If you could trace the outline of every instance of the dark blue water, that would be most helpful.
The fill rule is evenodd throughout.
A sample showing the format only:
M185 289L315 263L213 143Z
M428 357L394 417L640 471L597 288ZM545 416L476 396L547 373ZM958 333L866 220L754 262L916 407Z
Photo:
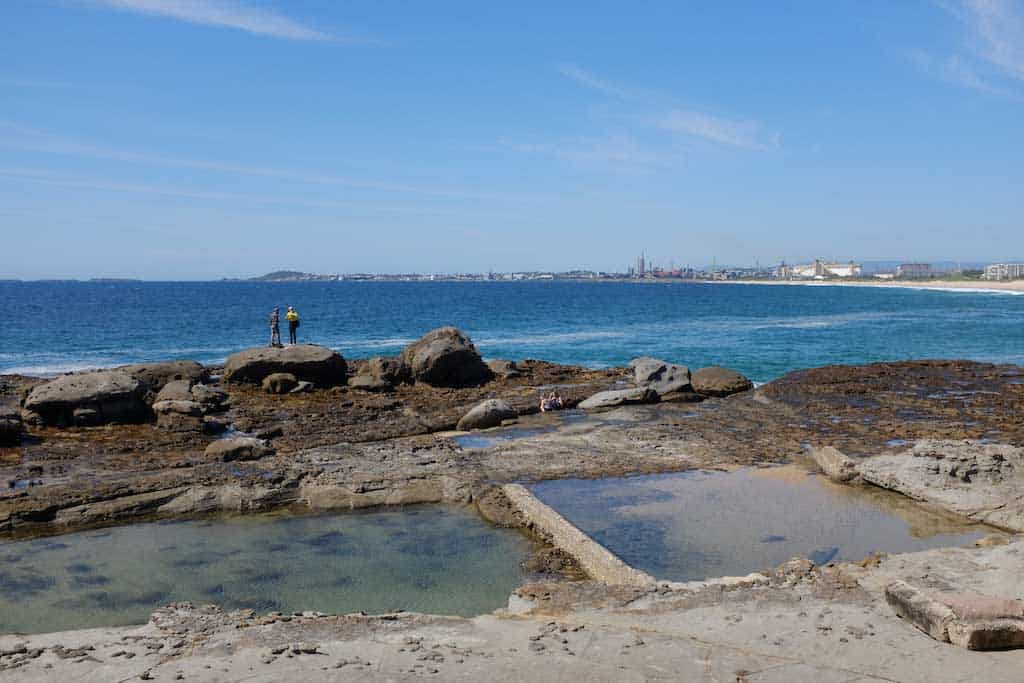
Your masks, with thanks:
M6 324L0 327L0 372L44 373L168 358L192 358L207 363L218 362L234 351L267 342L267 316L272 305L296 305L303 317L299 340L331 346L354 358L393 353L434 326L452 324L467 330L486 357L537 358L596 366L622 365L637 355L654 355L696 366L721 364L737 368L762 382L794 369L829 364L930 357L954 357L1024 364L1024 295L850 287L793 287L680 283L646 284L604 282L438 283L356 282L265 283L238 282L160 283L0 282Z

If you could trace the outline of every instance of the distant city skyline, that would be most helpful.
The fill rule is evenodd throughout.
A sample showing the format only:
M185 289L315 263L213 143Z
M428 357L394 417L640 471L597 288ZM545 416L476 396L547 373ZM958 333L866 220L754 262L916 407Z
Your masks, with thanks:
M432 273L588 270L622 273L642 250L652 265L774 265L783 260L1000 262L1024 260L1024 1L1017 0L922 0L903 3L651 3L636 7L571 3L374 3L361 6L269 0L10 0L0 7L0 222L5 252L0 279L121 277L159 280L241 278L284 268L327 273Z

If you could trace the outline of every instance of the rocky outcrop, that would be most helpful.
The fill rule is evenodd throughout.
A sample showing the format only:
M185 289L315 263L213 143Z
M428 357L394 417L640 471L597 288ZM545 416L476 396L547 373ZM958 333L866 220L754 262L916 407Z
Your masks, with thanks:
M522 374L514 361L508 360L496 359L487 362L487 366L494 375L503 379L510 379L520 377Z
M264 392L278 395L288 393L295 389L298 385L299 381L294 374L282 372L267 375L262 381L261 386Z
M204 410L202 405L192 400L162 400L154 403L152 408L157 417L157 428L173 431L189 431L201 429L203 425Z
M638 387L654 389L661 397L677 393L693 393L690 371L688 367L649 357L643 357L632 360L628 365L634 370L634 381Z
M30 421L59 426L74 425L84 426L104 424L112 422L133 422L144 421L152 415L144 399L148 386L121 369L72 374L63 376L35 387L25 400L24 407Z
M929 502L975 520L1015 531L1024 531L1024 449L1004 444L988 444L970 441L920 440L906 453L875 456L860 463L859 470L864 481L898 492L917 500Z
M458 387L479 385L491 379L493 375L483 360L469 337L455 327L444 327L432 331L416 342L405 348L402 358L409 367L413 378L418 382L423 382L433 386Z
M290 373L298 380L310 381L318 387L329 387L345 385L347 378L347 364L340 354L330 349L315 345L303 344L278 348L268 347L254 348L234 354L226 360L224 375L225 381L242 383L261 384L264 378L275 373Z
M826 476L837 483L849 483L859 479L859 470L856 462L831 445L819 448L814 448L811 452L811 457Z
M172 381L187 380L191 384L202 383L209 380L209 371L196 361L183 360L146 363L129 365L118 368L146 385L155 396L166 384Z
M721 367L713 366L698 370L691 375L691 382L694 390L701 395L712 397L723 397L747 391L753 388L752 381L737 371Z
M500 399L488 399L475 406L458 421L457 428L464 431L489 428L499 426L505 420L517 418L518 412L505 401Z
M155 396L154 403L169 401L193 401L192 388L192 382L186 378L181 380L173 380L167 383Z
M22 419L19 411L15 405L0 404L0 446L14 446L20 443L23 427Z
M638 387L626 389L600 392L581 402L578 407L585 410L611 408L625 405L658 403L659 399L658 393L651 389Z
M205 457L226 462L244 460L256 460L273 454L274 452L263 440L252 437L235 437L213 441L205 450Z
M411 380L411 370L402 358L392 357L376 357L370 359L361 365L357 373L350 383L352 387L360 390L377 392L390 391Z
M226 408L229 401L229 396L224 390L218 387L202 384L198 384L191 387L190 392L192 399L204 406L207 411L214 411Z
M903 581L897 581L885 587L885 599L897 614L936 640L950 643L969 650L1004 650L1024 647L1024 602L1014 599L966 593L957 593L922 590Z

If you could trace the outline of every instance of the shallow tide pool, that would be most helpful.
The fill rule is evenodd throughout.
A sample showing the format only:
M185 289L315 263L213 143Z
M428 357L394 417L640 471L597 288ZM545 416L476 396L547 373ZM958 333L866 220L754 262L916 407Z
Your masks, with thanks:
M509 594L525 579L520 564L531 548L531 542L519 532L491 527L470 510L433 506L418 506L404 509L325 515L274 514L139 524L0 544L0 633L48 631L144 623L154 608L172 601L215 603L229 609L252 608L258 611L385 612L395 609L466 616L487 613L506 604Z
M993 531L989 528L966 524L952 517L926 511L901 496L876 489L840 486L794 465L765 468L747 468L732 472L700 471L595 480L567 480L543 482L532 487L534 494L628 563L661 579L685 581L743 574L772 568L793 557L806 557L817 563L860 560L875 552L907 552L943 546L967 544Z

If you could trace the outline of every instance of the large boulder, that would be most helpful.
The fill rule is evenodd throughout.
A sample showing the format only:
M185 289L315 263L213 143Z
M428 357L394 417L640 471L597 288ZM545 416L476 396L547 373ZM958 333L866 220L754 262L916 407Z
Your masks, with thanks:
M516 410L505 401L500 399L490 399L481 402L475 406L459 420L457 426L459 430L467 431L477 429L484 429L499 426L504 420L517 418L518 414Z
M678 393L692 393L691 374L688 367L649 357L636 358L628 364L634 371L634 381L638 387L644 387L653 389L661 396Z
M185 380L191 384L202 383L209 379L209 371L196 361L186 360L134 364L117 368L127 373L147 386L154 396L169 382Z
M444 327L432 331L416 342L406 347L403 353L403 359L410 368L414 380L436 386L455 387L479 385L492 378L492 374L468 336L455 327Z
M288 373L280 372L271 374L265 377L262 382L262 388L265 392L273 394L287 394L298 386L299 381L294 374Z
M280 348L264 347L250 349L234 354L227 359L224 372L225 381L242 383L261 384L264 378L275 373L290 373L300 380L309 381L319 387L328 387L345 385L347 378L347 364L340 354L328 348L309 344L300 344Z
M34 420L53 425L93 425L114 422L133 422L144 421L152 415L145 399L147 386L123 370L108 370L65 375L35 387L25 400L24 407Z
M737 371L721 367L714 366L701 369L691 374L691 382L694 390L700 394L713 397L723 397L753 389L752 381Z
M189 401L193 400L192 391L192 382L188 379L183 379L179 380L172 380L165 384L163 388L159 390L154 400L154 413L156 403L168 401Z
M360 366L359 371L351 381L349 386L366 391L390 391L400 384L408 382L412 379L410 368L401 357L375 357L368 360Z
M274 450L268 446L263 440L252 437L234 437L213 441L205 450L205 455L209 458L226 462L241 460L256 460L273 454Z
M593 395L580 403L578 407L585 410L589 410L618 407L624 405L645 404L658 403L659 395L653 389L638 387L619 390L604 391Z
M0 404L0 446L17 446L20 442L23 429L23 424L19 411L16 406L12 405Z

